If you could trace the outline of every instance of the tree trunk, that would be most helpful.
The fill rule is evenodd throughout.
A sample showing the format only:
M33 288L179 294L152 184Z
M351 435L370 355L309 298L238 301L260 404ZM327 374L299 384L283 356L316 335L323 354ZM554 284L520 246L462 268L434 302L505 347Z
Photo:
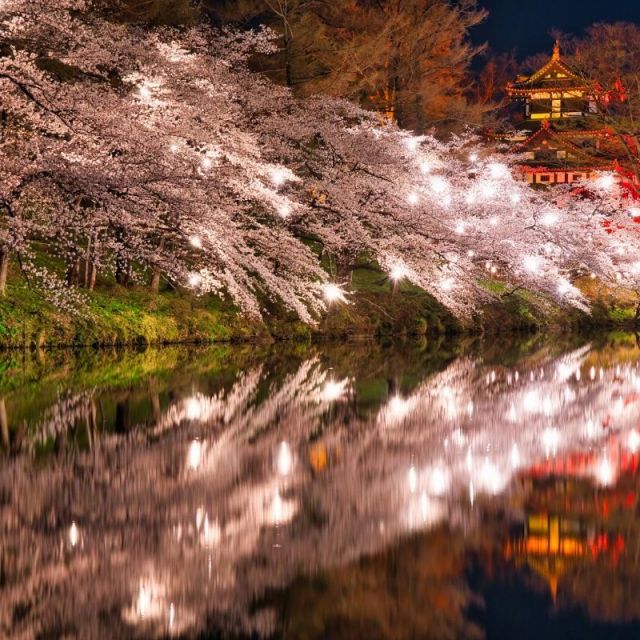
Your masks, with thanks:
M10 445L8 424L8 420L6 408L5 399L0 397L0 432L4 446L8 450Z
M159 270L155 269L152 276L150 284L151 291L154 293L158 293L159 291L160 279L160 275Z
M116 282L120 285L125 287L128 283L128 267L126 259L119 256L116 259Z
M150 284L150 288L153 293L158 293L160 284L160 270L156 267L154 267ZM165 243L165 239L163 235L160 240L158 248L158 252L161 253L164 251Z
M287 27L285 26L284 46L285 56L285 81L287 87L292 88L293 86L292 72L291 55L291 41L286 31Z
M91 264L91 269L89 285L89 290L92 291L94 290L96 281L97 273L97 269L94 263Z
M123 255L123 251L125 243L126 233L125 229L121 227L116 227L115 232L115 238L119 245L121 245L122 249L119 246L116 250L115 271L116 282L120 285L125 287L128 283L129 278L128 271L128 261L125 255Z
M67 271L67 282L69 286L73 286L79 284L80 274L80 259L75 259L73 263L69 267Z
M0 296L6 296L6 286L8 274L9 258L9 254L8 249L4 247L0 247Z
M90 270L91 248L91 238L88 239L86 254L85 253L84 276L84 287L88 289L89 283Z

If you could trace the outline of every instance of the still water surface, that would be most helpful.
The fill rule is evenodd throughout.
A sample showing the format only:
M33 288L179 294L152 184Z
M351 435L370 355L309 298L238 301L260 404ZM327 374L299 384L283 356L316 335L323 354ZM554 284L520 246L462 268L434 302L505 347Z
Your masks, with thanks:
M364 343L312 346L169 348L139 352L66 352L0 355L0 638L165 638L410 639L595 639L640 638L640 478L640 348L633 334L483 342Z

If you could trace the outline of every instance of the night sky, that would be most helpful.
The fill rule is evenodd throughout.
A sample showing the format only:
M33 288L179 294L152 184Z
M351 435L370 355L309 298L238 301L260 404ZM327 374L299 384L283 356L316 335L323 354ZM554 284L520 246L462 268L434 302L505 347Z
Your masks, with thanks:
M567 33L579 33L587 26L595 22L633 21L640 24L640 0L479 0L479 4L491 13L485 22L474 30L473 38L477 43L488 42L494 51L500 52L514 50L519 58L542 51L551 50L552 41L548 34L554 26Z

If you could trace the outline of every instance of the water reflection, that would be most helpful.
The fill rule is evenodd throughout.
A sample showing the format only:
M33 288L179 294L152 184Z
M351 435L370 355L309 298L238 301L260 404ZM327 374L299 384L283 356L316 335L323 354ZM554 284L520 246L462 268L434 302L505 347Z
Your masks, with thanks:
M147 353L129 357L122 370L132 371L143 357L147 374L120 381L112 373L120 366L109 360L110 382L91 370L86 377L101 384L61 384L52 395L43 376L41 395L50 401L40 405L26 387L17 385L4 399L3 446L10 452L0 472L1 536L0 635L70 635L85 638L191 636L211 627L234 633L268 635L298 628L309 607L301 594L313 591L312 575L322 575L331 584L310 597L318 628L308 627L306 637L322 637L331 618L333 638L341 635L335 624L376 626L368 637L462 636L477 634L482 624L471 619L476 597L467 573L470 557L483 558L482 566L526 567L538 589L547 590L558 606L580 604L591 616L627 622L640 615L627 600L614 607L595 600L583 582L582 573L612 576L624 565L627 581L640 582L636 559L640 541L636 515L640 401L640 353L632 336L616 337L565 347L533 339L526 345L458 345L455 359L441 346L291 348L255 355L246 350L175 354L172 366L150 367ZM404 575L442 615L426 615L413 594L405 593L403 628L385 627L400 614L387 602L364 606L359 598L384 599L385 589L397 589ZM348 611L325 606L328 595L340 587L354 597ZM388 569L390 553L398 562L396 582L377 574ZM451 555L441 559L443 540L449 540ZM430 567L411 567L417 559Z

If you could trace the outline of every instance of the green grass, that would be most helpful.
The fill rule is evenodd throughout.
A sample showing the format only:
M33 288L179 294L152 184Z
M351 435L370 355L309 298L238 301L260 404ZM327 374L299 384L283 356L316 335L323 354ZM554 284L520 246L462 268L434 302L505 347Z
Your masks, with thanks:
M142 287L124 288L113 283L102 284L96 292L83 292L89 302L77 313L62 312L47 302L44 294L12 270L6 297L0 299L0 346L101 345L220 341L260 336L265 333L263 325L241 315L233 305L213 296L196 297L184 292L164 291L156 295Z
M86 306L75 314L61 312L48 303L45 295L20 275L12 263L7 296L0 299L0 347L27 347L97 345L131 345L194 342L201 343L279 338L307 341L315 337L333 337L438 334L468 330L504 331L579 324L629 324L635 314L635 302L611 298L593 298L594 312L590 318L573 310L561 307L551 298L521 288L509 293L512 285L495 279L480 279L477 284L495 299L479 309L473 318L457 319L429 294L405 280L394 285L376 263L362 254L349 269L341 268L336 278L349 292L347 304L334 304L313 328L304 324L281 304L264 296L259 302L266 312L262 321L245 316L228 299L211 295L197 296L167 288L156 295L143 286L121 287L111 280L99 280L95 292L82 291L88 300ZM39 259L50 268L55 268L54 259L44 255ZM319 256L322 251L319 243L308 240ZM323 259L328 267L329 260L324 252Z

